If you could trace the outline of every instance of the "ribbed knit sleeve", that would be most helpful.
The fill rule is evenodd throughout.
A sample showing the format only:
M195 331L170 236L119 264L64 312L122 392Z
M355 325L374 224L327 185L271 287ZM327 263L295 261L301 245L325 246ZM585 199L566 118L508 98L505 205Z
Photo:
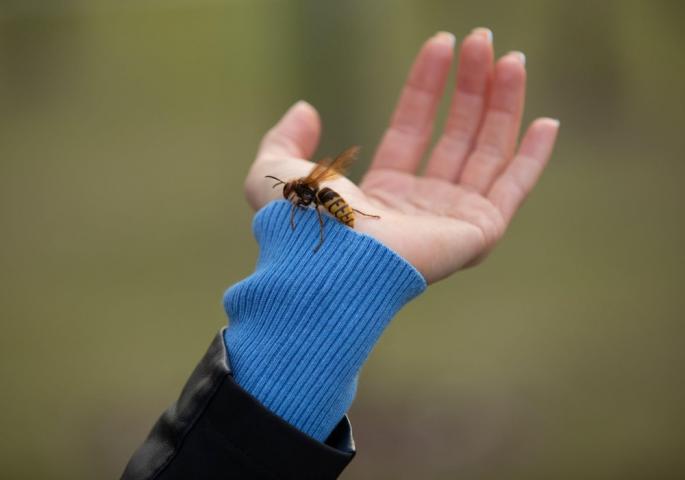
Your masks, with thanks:
M228 289L223 301L230 321L224 337L236 382L269 409L305 433L318 440L324 441L351 405L356 391L356 376L382 332L399 309L427 287L423 276L400 256L371 237L359 233L326 216L324 224L325 241L317 253L312 252L319 239L319 223L313 209L296 211L296 229L292 231L290 225L290 203L283 200L270 203L256 214L253 224L254 233L261 249L254 274Z

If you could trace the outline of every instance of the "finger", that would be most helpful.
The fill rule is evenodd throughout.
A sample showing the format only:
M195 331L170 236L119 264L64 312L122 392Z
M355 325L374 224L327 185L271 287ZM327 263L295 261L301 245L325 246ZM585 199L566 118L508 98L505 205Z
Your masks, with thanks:
M257 162L265 158L282 157L293 157L307 159L313 154L318 144L321 129L319 116L315 108L305 101L298 101L288 110L277 124L266 133L262 140L257 157Z
M560 121L549 118L539 118L533 122L527 131L521 143L518 153L493 185L488 195L492 203L499 209L508 224L523 201L533 188L546 165L551 155L557 136Z
M388 128L383 137L370 168L390 168L412 173L416 171L430 138L438 104L443 92L452 58L455 39L451 33L439 32L424 44L413 65Z
M281 160L291 158L306 159L310 157L316 149L320 134L320 122L318 114L314 108L306 102L300 100L288 110L275 126L268 131L263 138L256 157L245 180L245 192L248 202L256 210L262 207L269 201L283 196L278 189L272 189L272 183L264 178L268 174L288 179L304 172L306 168L310 168L305 160L284 162Z
M526 77L524 64L526 59L521 52L511 52L503 57L496 63L492 89L484 119L473 151L467 160L460 178L460 183L472 187L477 191L482 193L487 191L497 176L511 158L519 131L524 102Z
M456 88L451 104L444 132L432 152L426 171L426 176L453 181L457 180L463 164L475 141L476 136L485 108L486 96L493 69L492 31L484 28L477 28L468 35L462 44L457 72Z

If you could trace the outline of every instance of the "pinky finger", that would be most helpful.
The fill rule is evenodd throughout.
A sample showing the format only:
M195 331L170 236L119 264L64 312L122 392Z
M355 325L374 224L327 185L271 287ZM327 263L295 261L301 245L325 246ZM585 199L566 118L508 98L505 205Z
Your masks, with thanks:
M488 199L501 211L507 225L519 207L536 184L550 157L555 143L559 126L559 121L551 118L539 118L531 124L522 140L517 154L493 185L488 194Z

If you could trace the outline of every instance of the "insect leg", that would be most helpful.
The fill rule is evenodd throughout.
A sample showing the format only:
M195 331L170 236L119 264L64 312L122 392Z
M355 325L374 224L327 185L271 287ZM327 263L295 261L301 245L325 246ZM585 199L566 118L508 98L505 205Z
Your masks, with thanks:
M368 214L354 208L352 208L353 211L358 213L364 216L380 219L381 217L378 215L376 215Z
M313 252L316 253L322 245L324 241L324 225L322 216L320 211L318 201L315 207L315 208L318 218L320 229L319 242L316 247L315 247Z
M294 217L295 213L296 205L294 202L291 207L290 222L291 228L294 232L295 228Z

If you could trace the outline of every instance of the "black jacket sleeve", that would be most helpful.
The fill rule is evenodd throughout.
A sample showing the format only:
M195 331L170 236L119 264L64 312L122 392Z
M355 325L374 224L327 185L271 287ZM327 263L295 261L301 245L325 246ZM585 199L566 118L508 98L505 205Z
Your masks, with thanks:
M324 444L307 436L268 410L235 383L229 364L222 331L215 338L183 389L179 398L158 420L147 438L132 456L122 476L124 480L159 479L225 479L229 478L260 479L323 479L336 478L356 454L348 417L342 419Z

